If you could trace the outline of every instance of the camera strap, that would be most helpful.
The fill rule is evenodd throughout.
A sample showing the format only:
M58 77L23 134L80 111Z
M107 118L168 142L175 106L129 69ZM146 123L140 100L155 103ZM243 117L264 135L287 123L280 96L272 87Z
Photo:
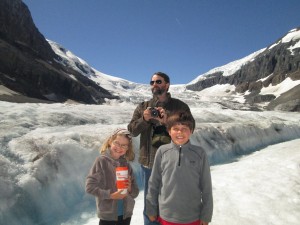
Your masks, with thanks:
M168 132L165 126L160 125L158 126L153 126L152 146L156 148L157 148L162 145L167 144L171 142L171 137L170 137Z

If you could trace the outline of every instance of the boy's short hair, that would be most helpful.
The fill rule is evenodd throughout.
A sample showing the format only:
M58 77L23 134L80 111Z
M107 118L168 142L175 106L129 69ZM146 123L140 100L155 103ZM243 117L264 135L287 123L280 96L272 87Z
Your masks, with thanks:
M180 110L182 111L177 111L171 112L168 116L166 124L167 130L169 130L175 125L179 124L188 126L192 132L194 129L194 119L191 113L187 111L184 111Z

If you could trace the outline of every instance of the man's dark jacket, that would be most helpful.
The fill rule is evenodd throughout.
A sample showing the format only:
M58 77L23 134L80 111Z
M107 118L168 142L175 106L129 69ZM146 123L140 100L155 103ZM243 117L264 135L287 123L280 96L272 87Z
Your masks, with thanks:
M183 110L190 112L190 109L188 105L180 100L172 97L168 92L168 98L166 102L162 103L158 102L158 98L155 97L148 101L143 102L138 105L134 112L131 120L128 125L128 129L134 137L140 135L140 146L139 163L148 168L152 168L157 148L153 147L152 144L153 127L158 124L158 121L152 119L146 122L143 118L143 112L149 107L161 107L165 109L167 113L172 111ZM195 122L194 125L195 128Z

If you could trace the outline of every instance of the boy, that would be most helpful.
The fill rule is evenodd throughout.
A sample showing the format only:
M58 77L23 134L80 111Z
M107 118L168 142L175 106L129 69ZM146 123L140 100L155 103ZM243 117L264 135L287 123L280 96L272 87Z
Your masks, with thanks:
M166 126L172 140L170 144L163 145L158 150L155 157L152 174L149 181L148 192L146 199L146 213L149 217L151 221L158 221L163 225L206 225L211 221L213 208L212 187L210 169L206 153L202 148L191 144L189 140L194 128L193 123L193 118L190 113L182 111L177 111L168 116Z

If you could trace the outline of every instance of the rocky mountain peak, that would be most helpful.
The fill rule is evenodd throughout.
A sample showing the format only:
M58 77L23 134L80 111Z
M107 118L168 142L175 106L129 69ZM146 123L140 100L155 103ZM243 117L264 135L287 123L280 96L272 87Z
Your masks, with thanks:
M21 49L26 49L27 51L31 51L39 57L46 59L53 59L56 55L52 50L49 44L44 37L39 31L36 27L32 19L31 14L27 6L20 0L1 0L0 3L0 38L4 40L12 45L17 47Z
M35 99L53 102L63 102L70 100L90 104L99 104L103 103L105 98L117 98L91 80L72 68L64 66L61 62L61 57L56 54L52 49L50 45L36 27L27 6L20 0L0 0L0 84L19 94L20 102L31 101ZM14 101L7 95L4 100L10 101Z

